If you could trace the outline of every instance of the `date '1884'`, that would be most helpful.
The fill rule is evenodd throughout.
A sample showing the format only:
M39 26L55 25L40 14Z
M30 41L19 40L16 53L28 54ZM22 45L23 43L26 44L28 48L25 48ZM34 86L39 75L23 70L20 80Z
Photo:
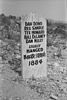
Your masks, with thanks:
M32 64L32 66L40 64L42 64L43 60L42 62L42 59L38 60L35 60L29 61L29 66L31 66Z

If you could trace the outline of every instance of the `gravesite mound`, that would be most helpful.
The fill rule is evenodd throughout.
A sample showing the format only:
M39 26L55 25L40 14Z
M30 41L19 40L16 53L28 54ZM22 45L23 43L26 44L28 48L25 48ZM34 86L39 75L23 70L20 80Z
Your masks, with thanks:
M33 18L31 19L30 15L23 21L22 17L10 16L6 16L3 14L1 14L0 17L0 100L67 100L67 24L62 22L57 22L52 20L40 18L41 17L36 16L36 18L31 15Z

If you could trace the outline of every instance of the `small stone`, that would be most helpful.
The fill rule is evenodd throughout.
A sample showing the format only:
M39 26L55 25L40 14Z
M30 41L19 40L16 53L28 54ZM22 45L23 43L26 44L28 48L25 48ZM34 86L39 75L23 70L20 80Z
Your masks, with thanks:
M58 97L53 94L51 94L50 99L53 100L58 100Z
M59 65L56 61L54 64L55 67L59 66Z

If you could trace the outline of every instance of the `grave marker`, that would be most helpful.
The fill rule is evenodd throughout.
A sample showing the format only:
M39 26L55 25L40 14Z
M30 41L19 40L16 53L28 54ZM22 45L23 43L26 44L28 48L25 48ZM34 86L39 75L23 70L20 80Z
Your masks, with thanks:
M31 78L33 75L35 78L46 77L47 75L47 66L46 62L47 58L45 57L47 57L46 50L46 40L47 36L46 31L46 19L43 19L43 18L36 15L32 13L31 14L23 18L22 21L21 30L22 28L21 33L22 49L22 68L23 76L24 80L26 78Z

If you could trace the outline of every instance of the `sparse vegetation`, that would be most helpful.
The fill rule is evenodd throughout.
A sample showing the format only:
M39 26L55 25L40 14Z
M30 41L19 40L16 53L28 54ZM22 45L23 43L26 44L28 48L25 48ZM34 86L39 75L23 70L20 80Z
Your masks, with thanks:
M47 20L47 78L39 79L37 79L33 77L27 81L22 79L22 73L21 56L21 38L20 40L21 34L21 17L11 16L13 15L7 16L6 17L3 13L1 16L0 14L0 57L2 58L1 62L2 66L2 71L3 71L2 75L4 79L3 82L2 86L3 94L2 100L67 100L67 65L67 52L66 54L67 48L67 24L63 23L57 23L53 21ZM14 99L11 99L12 98Z

